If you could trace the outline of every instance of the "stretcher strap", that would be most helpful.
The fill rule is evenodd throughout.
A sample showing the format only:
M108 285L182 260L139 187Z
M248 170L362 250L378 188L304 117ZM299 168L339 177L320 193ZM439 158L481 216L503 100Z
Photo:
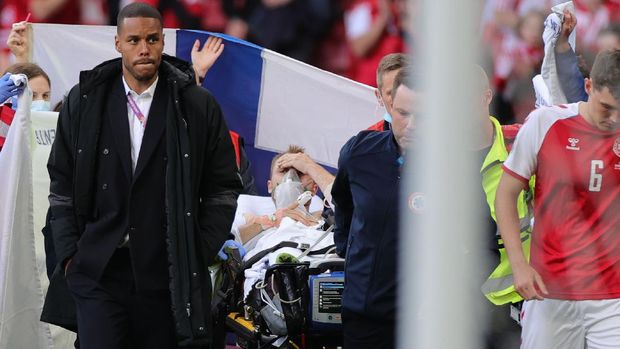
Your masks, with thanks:
M297 242L289 241L284 241L272 247L262 251L258 253L244 263L244 270L250 267L270 253L282 248L286 247L299 249L303 251L308 250L309 246L305 248ZM330 245L326 247L318 250L314 250L307 253L307 255L319 255L327 253L331 249L336 245Z

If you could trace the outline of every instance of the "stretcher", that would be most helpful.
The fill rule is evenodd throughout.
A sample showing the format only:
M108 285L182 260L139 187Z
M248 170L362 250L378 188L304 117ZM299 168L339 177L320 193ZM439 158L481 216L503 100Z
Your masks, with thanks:
M342 346L342 332L341 303L344 286L344 260L339 258L327 258L313 263L283 263L270 266L265 273L265 279L256 283L248 297L242 300L243 296L241 276L243 271L238 268L236 278L230 284L226 291L218 293L227 295L225 305L220 305L220 311L226 312L224 321L228 330L236 335L237 345L244 349L257 348L318 348Z

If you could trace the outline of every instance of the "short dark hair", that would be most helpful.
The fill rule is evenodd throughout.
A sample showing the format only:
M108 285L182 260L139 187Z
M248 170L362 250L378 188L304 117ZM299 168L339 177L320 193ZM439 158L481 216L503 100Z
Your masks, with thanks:
M414 70L409 67L407 67L400 70L397 74L394 81L393 88L391 92L391 97L393 101L395 96L398 88L403 85L412 90L416 90L420 84L420 78L418 74Z
M596 57L590 74L590 78L592 82L592 86L595 90L600 91L606 87L607 87L614 98L618 101L620 101L620 50L613 50L601 51Z
M145 3L140 2L136 2L128 5L122 8L117 17L117 33L119 33L123 24L124 18L135 18L140 17L149 18L153 18L159 21L163 29L163 19L160 13L157 9L150 5Z
M13 74L22 74L26 75L29 80L40 76L44 78L48 83L51 88L51 82L49 77L45 71L41 67L36 64L32 63L15 63L7 68L5 72Z
M382 84L383 83L382 78L385 73L392 71L398 70L405 67L409 66L410 62L409 58L406 54L402 53L393 53L384 56L381 60L378 66L376 74L377 86L380 90L383 87Z

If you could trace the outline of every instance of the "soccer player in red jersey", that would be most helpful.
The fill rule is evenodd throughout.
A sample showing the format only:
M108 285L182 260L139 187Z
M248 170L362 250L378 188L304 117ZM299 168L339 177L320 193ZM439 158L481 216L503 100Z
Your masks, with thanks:
M585 79L585 87L589 97L587 102L543 108L533 111L518 134L512 151L504 164L504 172L497 191L496 208L499 227L513 270L515 288L525 300L522 316L522 348L568 349L575 348L619 348L620 341L620 50L600 52L593 66L590 79ZM535 223L532 235L531 260L527 261L521 249L516 202L518 194L534 174L536 178L534 208Z

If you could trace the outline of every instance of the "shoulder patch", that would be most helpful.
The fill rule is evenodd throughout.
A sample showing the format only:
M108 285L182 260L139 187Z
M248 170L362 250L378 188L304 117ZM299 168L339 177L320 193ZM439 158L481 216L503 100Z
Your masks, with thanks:
M520 124L514 124L510 125L502 125L502 132L504 139L504 144L508 153L511 151L513 145L519 130L523 126Z
M522 126L522 124L513 124L511 125L502 125L502 133L505 139L512 139L516 138L518 132Z
M384 131L384 120L380 120L380 121L372 125L365 130L381 131Z

